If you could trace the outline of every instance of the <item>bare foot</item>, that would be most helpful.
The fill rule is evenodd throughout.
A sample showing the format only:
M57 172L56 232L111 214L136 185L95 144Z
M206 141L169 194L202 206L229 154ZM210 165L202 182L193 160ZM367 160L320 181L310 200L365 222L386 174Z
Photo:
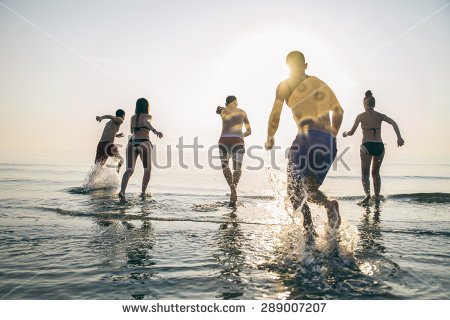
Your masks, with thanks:
M128 202L127 201L124 193L120 192L118 193L119 201L122 203Z
M148 197L151 197L152 195L151 193L141 192L140 196L143 200L144 199Z
M230 188L231 188L230 200L230 204L231 206L235 206L236 205L237 197L237 193L236 188L233 184Z
M339 205L337 201L335 200L330 200L326 208L328 217L328 220L330 228L335 229L339 228L340 224L341 224L341 220L339 212Z
M369 195L365 195L367 196L361 201L357 203L358 205L362 206L366 206L370 204L371 197L370 194Z

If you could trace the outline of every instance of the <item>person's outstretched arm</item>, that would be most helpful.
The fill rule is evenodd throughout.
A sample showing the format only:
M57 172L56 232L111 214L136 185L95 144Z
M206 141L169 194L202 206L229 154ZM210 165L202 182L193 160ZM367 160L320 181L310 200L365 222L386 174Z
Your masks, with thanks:
M273 148L274 142L274 136L277 130L279 125L280 117L284 101L282 86L282 82L277 88L276 92L276 96L271 113L269 117L268 126L267 140L265 144L266 149L269 150Z
M159 138L162 138L163 136L163 134L155 129L151 124L150 121L146 120L145 122L144 120L144 125L151 131Z
M360 121L359 116L357 116L355 120L354 124L351 130L349 131L347 131L343 132L343 137L352 136L355 132L359 125Z
M244 111L244 123L246 131L244 133L244 137L246 137L250 135L251 135L252 131L251 132L251 127L246 113Z
M123 119L120 117L118 117L110 115L105 115L103 116L97 116L96 119L99 123L100 122L105 119L109 119L116 123L117 124L121 124L123 123Z
M397 124L394 120L383 114L383 121L384 121L392 125L397 136L397 143L399 147L404 145L404 141L402 137L401 136L400 130Z

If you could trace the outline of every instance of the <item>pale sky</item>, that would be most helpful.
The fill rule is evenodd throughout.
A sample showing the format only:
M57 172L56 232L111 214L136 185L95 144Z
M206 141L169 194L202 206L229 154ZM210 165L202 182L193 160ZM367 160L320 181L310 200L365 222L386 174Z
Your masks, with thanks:
M246 110L253 128L253 134L247 140L247 144L264 144L268 120L277 84L289 75L284 58L292 50L302 50L309 65L307 73L319 77L332 88L345 111L342 131L350 129L356 115L363 111L362 100L366 90L371 89L377 101L376 109L397 121L407 145L401 149L395 148L396 139L393 129L385 123L383 127L383 138L393 153L410 154L449 154L448 132L450 113L450 95L447 87L450 70L450 11L449 1L262 1L36 1L0 0L0 135L1 153L19 150L32 153L39 151L68 151L94 153L104 125L95 121L95 115L111 114L119 107L126 109L127 118L122 131L129 133L129 119L133 113L136 99L142 96L150 101L154 127L166 134L161 143L175 143L181 135L189 142L197 135L203 144L215 144L220 134L221 122L214 109L230 94L237 95L239 106ZM276 142L288 148L296 133L296 128L287 107L283 112ZM361 135L360 129L354 137L338 140L338 145L360 145Z

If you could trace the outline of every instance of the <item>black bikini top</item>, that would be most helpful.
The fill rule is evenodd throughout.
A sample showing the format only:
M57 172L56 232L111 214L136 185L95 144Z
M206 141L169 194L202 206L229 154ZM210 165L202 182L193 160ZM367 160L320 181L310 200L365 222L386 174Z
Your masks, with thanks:
M143 126L137 126L137 125L139 118L140 114L138 114L136 118L136 122L135 120L136 126L131 129L135 132L138 131L140 131L141 129L145 129L150 131L152 129L147 128L149 127Z
M151 130L147 127L143 126L139 127L135 127L134 126L133 131L140 131L141 129L145 129L150 131Z
M376 131L379 129L381 129L381 127L379 128L361 128L364 130L372 130L373 131L373 135L375 138L376 134Z

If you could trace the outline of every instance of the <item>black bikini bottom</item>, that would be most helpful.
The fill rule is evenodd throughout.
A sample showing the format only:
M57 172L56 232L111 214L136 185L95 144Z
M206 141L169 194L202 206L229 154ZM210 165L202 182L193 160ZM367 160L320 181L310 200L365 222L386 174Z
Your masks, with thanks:
M372 156L377 156L381 155L384 151L385 150L383 142L366 142L362 144Z
M130 139L129 142L133 144L134 147L136 147L140 145L142 143L147 141L150 142L151 147L153 147L152 144L149 139Z

